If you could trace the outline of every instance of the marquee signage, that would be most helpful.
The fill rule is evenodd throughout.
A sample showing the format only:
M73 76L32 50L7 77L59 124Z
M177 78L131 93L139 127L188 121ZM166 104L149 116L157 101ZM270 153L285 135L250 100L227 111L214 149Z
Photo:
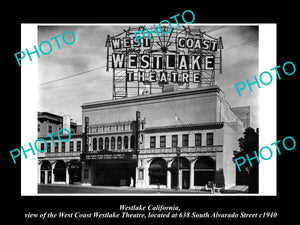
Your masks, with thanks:
M131 152L116 152L102 151L104 152L93 153L81 154L81 160L110 160L114 159L123 160L130 159L134 159L137 157Z
M207 34L199 28L181 27L181 29L174 28L167 34L162 32L160 36L151 36L140 39L140 46L134 35L135 30L144 30L146 26L137 28L131 27L116 36L108 35L106 43L107 51L107 71L113 68L113 98L119 98L148 93L154 93L161 92L165 85L174 84L179 88L192 88L213 85L216 71L221 72L221 51L223 46L221 37L216 39ZM168 26L162 29L169 30Z

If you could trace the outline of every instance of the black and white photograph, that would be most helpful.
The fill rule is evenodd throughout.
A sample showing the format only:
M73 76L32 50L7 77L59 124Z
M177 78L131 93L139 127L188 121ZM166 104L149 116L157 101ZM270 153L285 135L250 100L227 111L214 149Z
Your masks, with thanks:
M243 90L241 98L231 83L240 81L249 74L258 74L258 25L208 26L182 24L179 29L176 24L160 24L157 28L152 25L108 25L74 26L38 25L38 43L60 34L56 39L58 44L52 41L39 46L43 52L53 51L46 57L42 56L38 60L38 105L37 120L38 138L45 140L39 142L42 153L38 153L38 193L62 193L173 194L211 194L234 193L239 194L258 193L258 162L252 167L245 165L238 169L233 159L251 150L250 146L258 146L259 112L258 91ZM70 139L66 142L61 142L57 134L61 128L69 129ZM59 134L65 140L69 135L64 131Z
M8 199L1 220L16 224L185 224L209 225L226 224L283 224L297 221L297 208L292 203L297 201L297 118L297 42L295 21L297 16L295 5L287 2L272 5L251 3L208 2L159 4L152 2L110 2L96 2L68 2L66 7L63 2L34 5L6 7L3 33L4 61L3 90L4 146L3 192Z

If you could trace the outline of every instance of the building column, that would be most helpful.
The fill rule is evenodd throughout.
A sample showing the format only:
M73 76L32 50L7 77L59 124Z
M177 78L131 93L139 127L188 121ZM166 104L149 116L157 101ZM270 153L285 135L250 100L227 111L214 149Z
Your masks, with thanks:
M189 189L194 189L195 188L194 185L194 166L196 161L194 160L190 162L190 185Z
M167 170L167 183L166 187L169 189L171 189L171 171L169 170ZM169 162L168 160L167 167L167 168L171 168L172 162L172 160L170 160Z
M42 183L41 182L41 175L40 177L41 173L41 168L42 162L39 162L38 165L38 175L37 173L38 184Z
M53 170L55 166L56 162L57 161L53 161L51 162L50 160L51 166L51 183L54 184L55 180L54 179L54 175ZM47 178L48 180L48 177Z
M69 176L68 167L69 167L67 163L66 164L66 184L69 184Z
M44 183L47 184L48 184L48 172L52 173L50 172L52 171L46 170L44 172L45 179L44 177Z
M183 174L181 169L179 170L178 183L179 181L178 186L179 190L183 189L182 188L182 179L183 181L182 177L183 179Z
M144 183L143 187L146 188L150 187L149 171L150 163L147 161L149 160L147 160L144 166Z

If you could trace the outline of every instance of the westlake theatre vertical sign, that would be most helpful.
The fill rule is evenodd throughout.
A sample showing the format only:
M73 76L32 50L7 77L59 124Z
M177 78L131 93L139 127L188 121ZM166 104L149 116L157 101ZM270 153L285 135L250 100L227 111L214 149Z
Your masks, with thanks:
M198 27L186 27L182 26L181 29L174 28L168 33L160 33L160 36L155 35L143 38L139 40L140 46L134 36L134 32L145 29L146 26L130 27L119 34L112 36L108 35L106 40L107 54L107 72L111 68L113 71L113 98L115 99L132 96L162 92L166 87L170 87L178 89L183 89L214 85L216 71L222 72L221 61L222 63L222 50L223 46L221 37L217 38L212 37L207 34ZM163 27L162 30L169 30L169 27ZM151 26L146 28L151 31Z

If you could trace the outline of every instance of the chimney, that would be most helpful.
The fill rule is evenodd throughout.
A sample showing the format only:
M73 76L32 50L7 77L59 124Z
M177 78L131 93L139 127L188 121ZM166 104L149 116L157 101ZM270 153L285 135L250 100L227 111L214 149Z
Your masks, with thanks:
M70 122L71 124L71 119L69 115L64 115L63 118L63 128L68 129L70 132L71 134ZM63 131L63 134L69 134L65 131Z

